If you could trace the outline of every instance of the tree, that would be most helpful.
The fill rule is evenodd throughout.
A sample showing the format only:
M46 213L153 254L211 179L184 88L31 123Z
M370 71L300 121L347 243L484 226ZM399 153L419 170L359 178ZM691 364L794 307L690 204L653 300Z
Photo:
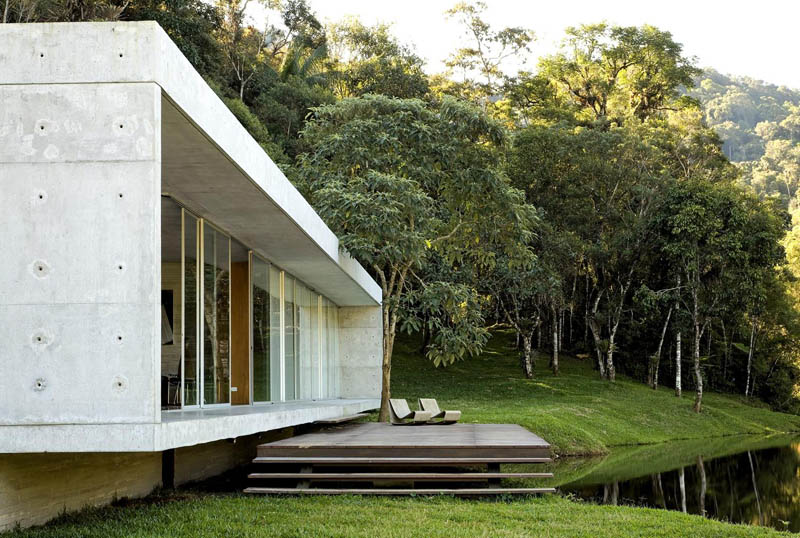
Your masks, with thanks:
M505 141L505 131L476 109L449 98L437 104L369 95L318 108L303 133L312 150L299 158L303 190L324 219L339 236L343 247L372 272L382 289L384 345L381 420L388 419L392 352L399 321L406 311L431 314L440 321L438 339L429 346L427 354L436 364L446 364L478 352L487 337L481 318L468 308L478 302L477 291L461 282L426 280L424 268L432 257L447 267L492 267L501 251L513 258L527 240L529 221L521 193L511 188L496 164Z
M129 4L131 0L3 0L2 23L58 22L101 21L111 21L118 20Z
M626 303L634 286L641 257L647 248L646 222L663 179L658 151L643 143L641 134L623 129L601 130L595 129L532 126L518 133L509 160L509 174L515 186L525 190L527 199L532 200L544 211L544 217L573 245L571 261L560 265L562 271L574 271L586 279L585 322L591 333L600 375L613 380L615 376L614 354L617 348L617 337ZM562 281L573 282L568 272Z
M219 0L218 7L223 16L223 22L218 33L218 38L224 52L235 83L235 87L240 100L244 100L246 86L266 64L265 47L271 38L267 35L268 27L262 31L249 24L246 19L246 9L250 0Z
M653 220L661 239L661 251L671 267L682 279L681 300L690 317L693 334L692 357L696 396L693 410L701 412L704 382L701 363L705 358L701 356L701 340L712 319L720 314L733 297L753 292L753 284L782 259L783 254L779 241L782 234L782 221L756 200L728 182L715 184L691 179L674 184L667 192L664 201Z
M520 27L509 27L498 30L494 29L481 18L488 7L484 2L460 2L444 13L447 17L458 21L470 42L468 46L458 48L446 61L447 68L459 70L462 75L463 93L470 94L486 107L488 99L498 94L501 83L505 76L504 67L510 60L519 59L524 54L530 52L529 45L534 39L534 34L531 30ZM480 77L480 82L474 81L473 77Z
M122 14L122 20L154 20L161 26L199 73L209 79L215 80L219 79L223 56L219 42L213 36L220 30L222 23L222 14L217 6L211 5L199 0L134 0Z
M693 77L700 73L693 65L693 60L682 56L682 46L673 40L671 34L651 26L633 27L610 26L605 23L566 28L567 36L559 53L541 60L540 67L542 73L559 84L576 103L590 113L592 119L604 122L613 119L620 124L628 115L642 121L665 110L676 108L680 88L693 86Z
M429 92L428 78L423 70L424 62L410 47L399 43L391 33L391 28L384 24L366 26L357 19L346 19L329 27L329 40L332 56L329 70L332 75L333 88L338 97L356 97L367 94L380 94L401 98L424 98Z
M533 347L533 337L548 316L548 311L558 309L563 302L562 291L562 275L558 268L566 252L566 246L561 242L558 234L545 222L537 217L536 224L536 233L529 239L530 250L522 252L523 257L517 260L512 260L501 254L491 270L479 277L481 281L494 301L498 313L497 318L508 323L512 328L522 344L522 353L520 357L520 365L525 378L532 378L534 374ZM554 358L552 365L554 374L558 376L558 334L553 338ZM553 315L550 319L557 321L557 316Z

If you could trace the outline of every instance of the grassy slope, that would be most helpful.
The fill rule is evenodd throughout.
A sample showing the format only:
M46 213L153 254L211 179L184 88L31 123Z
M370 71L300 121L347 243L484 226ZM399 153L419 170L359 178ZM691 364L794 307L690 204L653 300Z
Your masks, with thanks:
M357 497L313 498L282 498L246 497L242 495L188 495L176 502L147 503L126 507L111 507L86 511L76 516L67 516L53 525L7 536L34 538L96 538L166 536L174 537L223 536L251 537L306 536L347 537L404 536L436 537L513 536L584 537L674 536L776 536L780 534L767 529L721 523L685 514L648 509L589 505L554 496L510 502L461 500L450 498L361 498Z
M415 351L416 342L402 341L396 345L393 363L393 396L414 400L419 397L436 397L443 408L462 409L464 421L486 423L518 423L541 436L552 444L556 453L561 455L596 454L607 452L608 447L748 433L800 432L800 417L773 412L761 406L747 404L739 397L709 393L704 396L704 411L699 415L691 411L693 392L686 393L679 400L668 387L653 391L641 383L622 376L613 384L600 379L588 360L561 357L561 376L555 377L547 368L547 357L539 358L534 380L524 379L518 366L517 353L510 349L509 337L498 336L491 340L487 351L481 356L438 369Z
M6 538L53 537L235 536L250 537L287 536L424 536L428 537L501 536L601 537L606 536L771 536L779 534L767 529L719 523L692 515L650 509L591 505L556 496L498 501L461 500L447 497L425 498L314 497L300 498L248 497L238 494L211 494L197 491L165 497L157 496L124 505L88 510L64 517L44 527L2 536ZM494 339L485 355L439 370L413 352L413 343L399 341L394 366L394 394L403 397L435 396L446 406L463 409L466 421L519 423L549 440L560 454L599 453L611 446L639 444L615 452L603 459L601 466L576 460L573 468L560 470L557 478L576 479L588 473L602 473L637 460L658 460L666 451L642 444L674 439L800 430L800 417L773 413L763 408L751 406L734 397L708 394L706 412L698 416L691 412L691 395L679 400L668 390L652 391L641 384L624 378L612 385L598 379L588 362L562 358L562 375L555 379L541 364L535 380L522 379L507 340ZM714 453L755 443L770 445L770 440L728 437L703 441L704 449ZM687 458L693 458L698 441L685 441ZM677 465L673 457L663 460L664 469Z

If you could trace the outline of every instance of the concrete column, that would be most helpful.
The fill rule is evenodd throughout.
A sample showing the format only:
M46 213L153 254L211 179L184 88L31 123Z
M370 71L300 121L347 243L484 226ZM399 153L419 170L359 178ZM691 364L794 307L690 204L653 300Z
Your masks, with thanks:
M381 306L369 306L339 307L339 336L340 398L358 398L362 397L379 398L381 387L381 368L383 340Z

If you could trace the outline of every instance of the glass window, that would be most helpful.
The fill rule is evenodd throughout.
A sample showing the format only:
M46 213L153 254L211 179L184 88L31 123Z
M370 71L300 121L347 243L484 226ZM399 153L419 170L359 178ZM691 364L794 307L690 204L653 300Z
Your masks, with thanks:
M311 370L311 398L320 398L320 381L321 377L320 368L320 337L319 308L320 296L316 293L310 292L309 310L309 347Z
M311 291L299 282L296 282L296 299L297 339L297 355L298 369L297 398L303 400L311 399L315 396L312 391L312 356L311 339L312 335L311 324Z
M270 389L271 401L276 401L280 400L281 388L281 336L282 332L281 315L280 271L274 267L270 266L270 276L269 280L270 290L270 308L269 312L270 320Z
M296 378L297 380L296 342L297 322L295 318L295 282L294 278L284 272L284 325L285 329L284 338L284 373L285 377L284 394L284 400L292 400L296 399Z
M230 238L205 223L203 229L203 318L204 322L203 355L203 403L207 405L211 404L230 403L230 285Z
M253 373L253 396L255 402L267 402L271 400L270 390L271 386L270 381L271 374L270 365L271 332L270 327L270 265L253 255L252 262L252 351Z
M198 244L197 240L198 232L198 222L196 218L185 210L183 210L183 246L184 312L183 321L184 325L183 356L183 382L184 406L198 406L198 374L199 358L197 337L198 318L197 303L198 293L197 270Z

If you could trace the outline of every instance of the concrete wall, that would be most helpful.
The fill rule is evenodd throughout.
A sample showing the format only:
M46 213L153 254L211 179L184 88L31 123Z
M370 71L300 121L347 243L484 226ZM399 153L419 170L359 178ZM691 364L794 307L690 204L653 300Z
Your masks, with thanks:
M71 424L153 422L161 420L158 405L159 348L158 335L160 288L157 247L160 233L160 88L153 83L115 84L38 84L0 85L0 228L4 244L0 264L0 424Z
M40 454L0 454L0 531L12 528L18 524L24 527L43 523L65 511L74 511L85 507L107 504L116 498L145 496L161 483L161 453L93 453L71 454L58 453Z
M21 454L0 454L0 532L12 528L18 524L23 527L44 523L62 513L105 504L121 498L134 498L146 496L161 485L162 473L162 454L158 452L143 453ZM293 432L292 427L240 438L235 441L221 441L177 449L175 453L175 484L179 485L217 475L229 469L249 463L255 455L256 445L291 436Z
M383 340L382 325L382 310L380 306L362 306L358 307L339 307L339 357L340 379L340 398L357 398L361 397L380 398L381 382L382 345Z

